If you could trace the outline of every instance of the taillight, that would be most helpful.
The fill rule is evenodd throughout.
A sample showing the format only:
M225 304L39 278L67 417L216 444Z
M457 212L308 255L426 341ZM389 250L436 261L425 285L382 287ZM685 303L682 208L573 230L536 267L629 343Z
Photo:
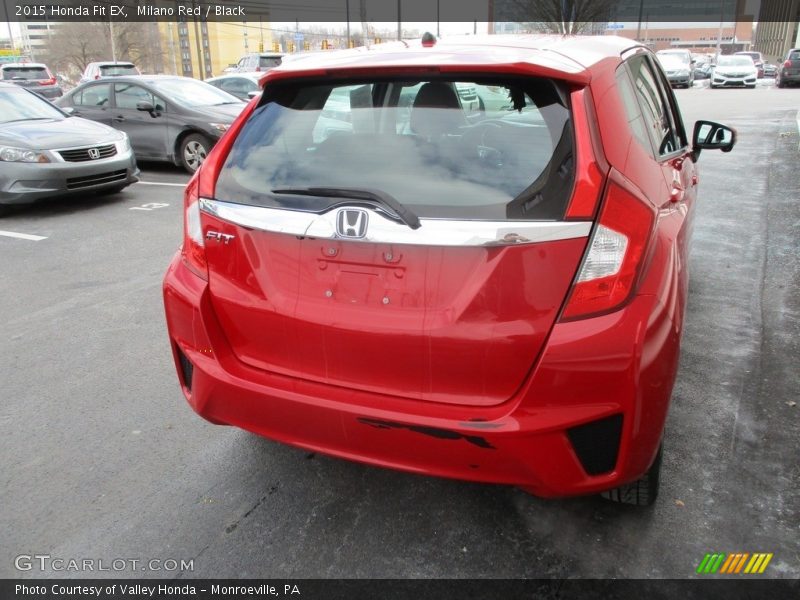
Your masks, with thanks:
M789 69L787 68L791 68L792 64L792 62L791 60L787 60L783 63L783 67Z
M102 76L98 74L97 73L94 77L95 80L99 80L101 77Z
M181 251L183 262L190 270L203 279L208 280L207 264L200 216L199 171L197 171L190 180L184 192L184 230L183 243Z
M655 218L655 209L637 194L632 185L612 169L597 225L592 236L586 256L573 286L561 319L571 320L609 312L619 308L630 298L636 287L647 247L650 240Z
M40 81L39 84L42 85L55 85L57 80L56 79L56 78L51 76L49 79Z

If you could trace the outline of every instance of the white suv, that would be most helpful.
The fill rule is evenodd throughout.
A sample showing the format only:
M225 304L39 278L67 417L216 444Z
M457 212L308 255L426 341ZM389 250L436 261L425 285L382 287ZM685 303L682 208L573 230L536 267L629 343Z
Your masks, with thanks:
M141 74L138 68L131 62L110 61L108 62L93 62L88 64L81 77L80 83L110 77L136 75Z

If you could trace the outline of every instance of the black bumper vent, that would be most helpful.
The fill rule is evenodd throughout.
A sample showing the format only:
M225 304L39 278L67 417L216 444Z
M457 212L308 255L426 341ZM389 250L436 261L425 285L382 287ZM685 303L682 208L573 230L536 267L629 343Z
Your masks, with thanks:
M191 392L192 387L193 365L180 349L176 349L179 361L183 382L187 389Z
M590 475L599 475L613 470L616 464L619 448L623 419L622 415L618 414L578 426L567 430L567 435L586 473Z
M66 182L68 190L72 190L90 187L105 184L117 182L124 182L127 178L127 169L120 170L104 173L89 176L79 177L67 178Z

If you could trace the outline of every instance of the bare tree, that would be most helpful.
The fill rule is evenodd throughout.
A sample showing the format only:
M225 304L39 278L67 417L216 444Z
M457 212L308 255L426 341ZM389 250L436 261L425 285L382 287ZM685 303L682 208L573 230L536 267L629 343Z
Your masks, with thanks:
M46 61L54 70L62 71L82 72L89 63L110 56L111 50L107 24L96 22L66 22L60 24L51 35L46 52Z
M608 21L613 7L618 4L618 0L507 0L510 15L514 20L528 24L529 29L546 33L579 34L591 31L593 23Z
M79 73L91 62L112 59L111 42L111 27L106 22L66 22L60 24L51 35L45 57L46 62L57 71ZM163 54L156 24L147 22L114 23L113 31L117 59L134 62L145 72L159 72L163 70Z

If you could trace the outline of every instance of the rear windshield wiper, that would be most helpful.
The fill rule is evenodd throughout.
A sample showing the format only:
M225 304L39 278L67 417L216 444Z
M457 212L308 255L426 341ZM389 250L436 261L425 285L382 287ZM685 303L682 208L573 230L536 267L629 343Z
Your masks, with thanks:
M363 188L325 187L290 187L270 190L272 193L337 198L343 198L368 201L377 203L389 209L404 223L415 230L421 226L420 218L413 212L389 194L380 190Z

